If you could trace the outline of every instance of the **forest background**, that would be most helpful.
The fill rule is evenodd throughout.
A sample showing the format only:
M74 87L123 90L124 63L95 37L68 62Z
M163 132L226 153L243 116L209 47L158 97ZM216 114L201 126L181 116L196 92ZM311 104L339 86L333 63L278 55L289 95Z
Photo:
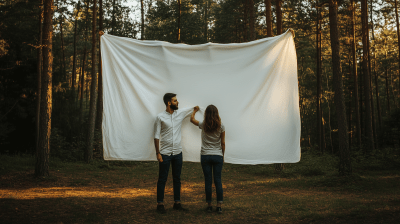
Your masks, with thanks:
M143 0L135 2L126 0L2 0L0 7L0 154L30 154L36 157L35 176L48 176L49 158L54 157L69 161L83 160L90 163L94 158L102 158L101 126L102 102L102 80L99 47L99 30L114 35L145 40L161 40L173 43L200 44L209 42L220 43L241 43L280 34L290 28L294 29L298 64L299 96L301 119L301 149L336 155L340 158L338 173L345 175L352 173L351 162L353 155L360 154L371 154L390 149L398 149L400 144L400 58L399 24L397 0L302 0L225 0L221 1L203 0L169 0L165 1ZM280 170L285 167L279 163L275 169Z

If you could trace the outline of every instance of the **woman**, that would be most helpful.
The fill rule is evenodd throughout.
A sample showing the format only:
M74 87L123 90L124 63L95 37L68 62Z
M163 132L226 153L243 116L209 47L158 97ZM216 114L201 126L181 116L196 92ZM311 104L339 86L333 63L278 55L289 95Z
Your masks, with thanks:
M193 112L191 116L191 122L202 130L201 163L205 179L206 200L208 204L207 211L212 213L212 206L211 202L212 196L212 175L214 175L214 181L216 189L217 197L217 206L216 211L221 214L222 210L221 206L223 201L223 192L221 178L221 173L224 160L225 146L225 128L221 121L218 113L218 109L213 105L209 105L205 111L204 118L203 122L200 122L195 119L195 115L199 108L195 107Z

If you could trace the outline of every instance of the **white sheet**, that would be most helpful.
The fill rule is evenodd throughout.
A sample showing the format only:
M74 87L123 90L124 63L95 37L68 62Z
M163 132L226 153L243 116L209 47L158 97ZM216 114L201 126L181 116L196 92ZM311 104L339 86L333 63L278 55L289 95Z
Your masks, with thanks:
M203 111L211 103L219 109L220 117L226 128L226 145L225 162L239 164L294 163L300 161L300 123L296 52L292 34L288 31L282 35L239 44L218 44L210 43L198 45L173 44L160 41L143 41L104 34L101 38L104 102L103 127L104 160L108 160L155 161L156 157L153 135L154 122L157 114L164 110L163 95L168 92L176 93L180 108L199 105L203 110L196 115L196 120L202 120ZM201 130L189 122L189 117L184 120L182 128L183 161L200 162Z

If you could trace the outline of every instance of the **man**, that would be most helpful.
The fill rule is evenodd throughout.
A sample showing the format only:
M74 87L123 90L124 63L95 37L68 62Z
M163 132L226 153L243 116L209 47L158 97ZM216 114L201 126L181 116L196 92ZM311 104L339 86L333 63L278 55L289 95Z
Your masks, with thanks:
M163 202L165 186L167 180L170 164L172 167L173 183L174 201L175 201L173 209L177 210L186 211L187 209L182 208L180 201L181 183L180 174L181 176L182 162L181 129L183 119L192 114L193 108L185 108L178 111L178 106L179 102L177 101L176 94L170 93L166 93L163 98L164 102L166 106L166 110L157 115L154 127L154 141L156 150L157 158L159 162L159 176L157 184L157 211L162 214L166 213Z

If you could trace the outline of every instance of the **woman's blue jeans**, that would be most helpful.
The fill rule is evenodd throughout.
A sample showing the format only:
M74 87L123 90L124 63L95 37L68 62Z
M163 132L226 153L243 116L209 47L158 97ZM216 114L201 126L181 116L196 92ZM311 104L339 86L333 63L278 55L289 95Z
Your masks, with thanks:
M214 182L216 190L217 196L217 202L222 204L223 200L223 190L222 186L221 175L223 164L223 156L215 155L201 155L201 163L205 179L205 183L206 201L209 203L213 202L212 201L212 177L214 174Z

